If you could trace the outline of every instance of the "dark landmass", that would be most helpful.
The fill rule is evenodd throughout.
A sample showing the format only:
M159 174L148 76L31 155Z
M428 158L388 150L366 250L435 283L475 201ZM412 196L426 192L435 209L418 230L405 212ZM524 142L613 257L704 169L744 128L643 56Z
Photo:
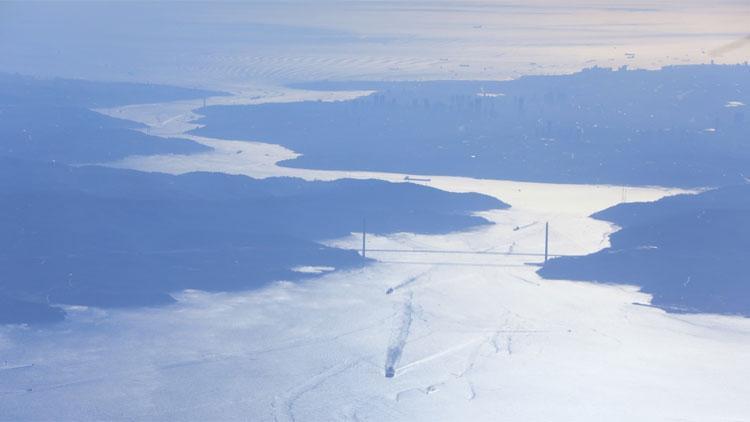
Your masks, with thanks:
M195 130L197 134L221 138L257 140L283 145L304 155L284 165L309 168L386 171L413 174L438 174L548 182L686 186L715 186L741 183L743 175L750 174L750 121L744 104L750 104L750 65L697 65L668 67L658 71L590 69L572 75L523 77L517 80L500 82L448 81L426 82L325 82L295 85L300 88L334 90L359 89L378 90L374 95L350 101L207 107L201 110L203 127Z
M580 257L564 257L551 260L538 273L546 278L583 280L610 283L624 283L642 286L642 290L653 295L653 304L672 312L706 312L750 316L750 278L747 270L750 245L750 184L713 190L697 195L682 195L663 199L654 203L640 203L622 204L594 214L595 218L613 222L623 228L611 236L611 247L591 255Z
M148 135L136 130L141 127L135 123L113 118L82 108L38 105L26 106L0 106L0 119L4 122L0 126L0 156L49 161L72 164L109 162L132 155L168 154L187 154L208 151L210 148L190 140L180 139L167 139Z
M132 155L166 154L170 153L183 154L207 151L211 149L190 140L153 137L136 130L144 127L140 124L104 116L89 109L99 107L200 98L222 93L157 85L93 82L76 80L55 79L45 80L15 75L0 74L0 156L75 164L112 161Z
M222 92L186 88L155 84L87 81L76 79L42 79L16 74L0 73L0 104L35 104L85 108L104 108L136 104L156 103L171 101L197 99L211 96L228 95Z
M405 231L436 234L489 223L484 219L468 215L474 211L506 207L500 200L476 194L453 194L418 185L368 181L307 182L289 178L261 180L221 174L197 173L178 176L94 167L75 167L2 158L0 168L0 276L2 280L0 322L37 322L58 320L64 316L53 304L73 304L106 307L160 305L174 301L168 293L189 288L218 291L256 288L274 280L295 280L305 276L290 270L294 266L309 265L349 268L363 264L358 252L324 247L317 241L344 236L361 229L362 219L367 218L368 231L379 234Z
M44 323L58 322L64 320L66 314L63 309L43 303L31 301L15 299L4 294L0 294L0 323L5 324Z
M361 229L364 217L371 233L413 232L432 233L458 230L489 223L471 212L508 206L486 195L452 194L416 185L367 181L307 182L297 179L254 180L247 177L200 173L177 176L104 168L77 164L108 161L135 154L193 153L208 149L192 141L152 137L138 131L138 124L101 115L89 108L196 98L218 93L161 86L61 80L42 80L12 75L0 75L0 323L36 323L60 321L65 317L61 304L107 307L148 306L173 303L170 293L188 288L218 291L256 288L274 280L296 280L306 275L291 271L292 267L307 265L349 268L363 264L358 252L321 246L320 240L344 236Z

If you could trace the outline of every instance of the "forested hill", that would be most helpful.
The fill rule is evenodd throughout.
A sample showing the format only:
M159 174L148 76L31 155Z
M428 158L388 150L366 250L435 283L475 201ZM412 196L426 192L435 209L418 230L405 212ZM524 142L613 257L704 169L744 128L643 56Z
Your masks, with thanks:
M140 124L108 117L90 110L96 108L202 98L223 93L159 85L100 82L64 79L39 79L25 76L0 74L0 157L8 157L77 164L111 161L137 154L141 155L175 153L185 154L206 151L211 149L186 139L166 139L147 135L137 130L144 128Z
M696 195L682 195L663 199L654 203L640 203L622 204L595 214L596 218L612 222L623 228L611 236L611 247L597 253L582 257L568 257L551 260L539 273L546 278L586 280L602 282L635 284L641 286L644 292L653 294L653 304L672 311L725 313L750 316L750 278L747 273L750 244L750 183L713 190Z
M476 194L455 194L413 184L346 180L331 182L307 182L294 178L255 180L242 176L202 173L178 176L94 167L70 167L65 165L0 159L0 282L4 288L0 291L0 322L39 322L59 319L63 315L55 305L136 306L165 304L173 301L169 293L189 288L215 291L257 288L273 280L294 280L305 276L291 270L298 266L320 266L346 268L363 264L357 252L323 247L318 241L340 237L361 230L363 219L367 219L368 231L376 233L410 232L443 233L489 223L484 219L469 215L476 211L507 207L502 201Z
M325 82L297 85L309 89L372 89L376 94L350 101L207 107L201 110L203 127L196 130L197 134L233 139L259 140L284 145L303 155L284 164L295 167L453 175L544 182L682 186L717 186L740 183L750 172L750 117L746 109L750 101L750 66L697 65L668 67L658 71L592 68L570 75L531 76L509 81L355 82Z

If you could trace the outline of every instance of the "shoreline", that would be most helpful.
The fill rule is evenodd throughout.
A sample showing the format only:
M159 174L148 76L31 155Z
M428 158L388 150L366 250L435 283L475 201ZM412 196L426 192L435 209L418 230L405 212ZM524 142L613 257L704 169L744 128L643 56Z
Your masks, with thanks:
M18 418L28 415L75 419L106 419L114 414L132 418L294 419L296 415L355 413L363 418L400 420L477 419L543 420L555 415L582 415L581 402L598 410L583 414L611 420L647 419L655 414L704 420L739 418L750 410L744 398L749 392L743 376L750 368L744 356L750 343L750 320L709 314L675 315L636 303L648 303L650 298L634 286L540 279L527 256L483 254L456 254L449 251L538 251L543 244L543 221L551 222L551 254L583 254L606 248L613 225L590 218L589 214L621 201L621 187L527 183L429 175L429 186L450 191L487 193L512 205L510 209L478 213L496 224L446 235L399 234L367 237L370 248L379 250L426 249L428 253L373 252L367 256L381 260L364 268L326 273L299 283L277 282L256 291L226 293L180 292L177 304L155 309L106 311L84 308L56 330L0 330L0 349L11 363L34 364L34 393L21 392L16 385L30 369L15 370L16 376L0 381L0 391L20 391L3 405L5 415ZM404 181L401 174L354 172L307 171L276 166L274 154L290 154L270 144L244 144L243 154L236 154L232 141L205 139L222 148L211 155L171 156L143 161L124 161L142 170L175 172L207 170L262 177L290 175L312 180L351 177ZM628 201L653 200L679 190L628 187ZM188 123L184 110L165 105L163 134ZM155 122L159 106L130 107L131 115ZM356 234L327 242L332 246L356 248L361 239ZM96 409L87 398L98 392ZM123 395L139 400L122 401Z

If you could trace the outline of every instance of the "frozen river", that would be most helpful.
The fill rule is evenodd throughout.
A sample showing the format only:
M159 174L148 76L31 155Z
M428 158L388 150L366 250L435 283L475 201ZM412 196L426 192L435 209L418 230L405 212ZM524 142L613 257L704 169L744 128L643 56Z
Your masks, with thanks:
M67 322L45 330L6 328L0 333L0 349L8 362L0 368L0 419L303 420L609 420L737 421L750 419L749 382L750 319L711 315L674 315L646 306L651 298L631 286L543 280L535 274L543 247L544 223L549 221L551 254L586 254L605 248L614 226L587 217L592 213L623 201L649 201L680 192L674 189L584 185L563 185L435 176L410 176L430 179L428 185L449 191L485 193L512 204L512 208L481 214L496 224L449 235L416 235L405 233L384 237L368 236L369 256L380 261L359 270L329 273L301 284L279 282L256 292L216 294L192 291L178 293L178 304L160 308L118 311L72 308ZM112 166L175 173L203 170L262 177L293 176L324 181L345 177L404 181L405 174L308 170L281 167L275 164L296 154L276 145L187 136L197 101L102 110L105 114L147 123L151 134L187 137L214 147L212 152L188 156L131 157ZM209 104L353 98L364 93L325 93L265 88L207 100ZM329 244L357 249L361 236L354 234ZM393 378L386 378L386 367L393 367Z

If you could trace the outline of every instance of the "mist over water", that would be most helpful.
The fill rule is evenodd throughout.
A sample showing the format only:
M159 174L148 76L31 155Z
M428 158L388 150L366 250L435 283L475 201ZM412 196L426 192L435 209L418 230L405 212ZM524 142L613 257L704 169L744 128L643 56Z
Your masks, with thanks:
M0 70L37 75L179 84L190 86L240 89L251 84L295 82L326 79L350 80L397 79L507 79L529 74L570 73L589 66L657 68L669 64L736 63L748 60L740 42L748 33L746 22L750 7L746 2L656 1L622 2L575 1L495 2L436 1L390 1L174 2L77 2L6 2L0 5Z

